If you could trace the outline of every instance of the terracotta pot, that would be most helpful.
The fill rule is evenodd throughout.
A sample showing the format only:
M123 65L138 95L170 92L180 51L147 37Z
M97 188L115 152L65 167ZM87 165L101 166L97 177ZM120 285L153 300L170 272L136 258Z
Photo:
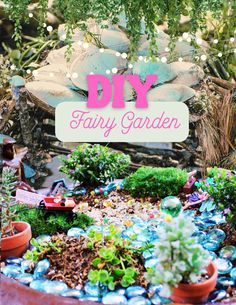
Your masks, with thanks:
M1 260L3 260L7 258L8 257L13 256L20 257L27 249L29 245L29 242L32 236L31 228L30 224L29 224L25 222L13 222L13 224L14 228L20 233L18 233L12 236L2 238L1 243Z
M217 278L218 274L216 266L211 262L209 266L207 268L207 272L210 277L210 278L205 281L201 283L193 284L179 284L178 287L174 288L172 292L171 298L174 302L179 303L186 303L197 304L206 302L208 298L210 292L213 291L216 285Z

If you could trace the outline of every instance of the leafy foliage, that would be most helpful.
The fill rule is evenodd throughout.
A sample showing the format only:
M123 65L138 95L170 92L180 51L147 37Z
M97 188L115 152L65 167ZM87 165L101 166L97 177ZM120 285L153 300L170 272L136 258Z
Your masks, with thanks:
M32 238L30 242L30 243L34 248L31 250L27 250L27 251L24 256L24 258L33 262L36 262L51 251L55 251L57 253L61 253L61 248L59 247L60 243L59 241L57 242L47 242L43 241L40 242L33 238Z
M95 145L83 144L76 149L68 158L62 160L63 165L60 167L60 171L68 175L68 177L78 182L82 185L87 186L98 186L104 184L108 181L111 181L123 174L129 165L130 161L130 157L127 155L113 151L106 147L97 144Z
M133 196L138 197L147 197L149 196L154 197L158 196L162 198L173 195L178 195L181 189L187 181L187 172L177 168L159 168L147 167L143 167L138 169L135 173L131 174L125 181L125 189Z
M4 167L2 173L2 184L1 191L2 195L0 196L1 214L1 237L5 237L9 235L14 235L14 228L12 223L14 216L14 212L11 208L15 205L15 201L13 196L12 195L13 191L15 190L16 182L15 170L9 167Z
M91 231L88 238L88 246L91 250L97 252L97 256L92 262L93 269L88 273L88 279L94 284L99 283L108 286L109 290L114 290L116 285L120 285L123 287L127 287L135 283L138 272L138 268L142 262L141 257L141 253L147 248L151 246L149 245L143 248L133 248L131 244L132 240L125 239L120 236L119 231L114 225L109 225L109 233L104 236L102 232Z
M170 297L172 288L173 288L180 283L197 283L201 276L206 273L206 268L209 264L210 260L209 253L198 243L196 238L191 236L195 230L195 226L193 223L191 218L187 217L183 214L180 214L177 218L172 218L170 222L165 222L163 226L159 228L159 239L155 246L157 256L159 261L158 268L148 270L147 277L153 284L163 284L163 289L160 294L163 296Z
M198 28L203 26L208 11L212 10L214 15L218 18L222 15L222 10L225 4L230 2L225 0L181 0L177 1L169 0L152 0L148 1L130 0L69 0L54 0L54 9L59 12L66 19L67 27L67 40L69 42L76 27L86 28L84 22L89 18L95 18L97 22L105 27L104 20L108 20L113 23L117 23L119 14L124 12L127 19L127 31L131 41L131 54L136 50L141 34L141 24L145 23L145 32L150 40L150 50L153 55L156 50L156 44L155 39L158 35L155 28L155 24L162 22L167 22L170 36L174 39L177 37L180 31L180 22L181 15L189 15L192 17L191 22L191 32L195 32ZM17 42L21 42L21 22L26 16L28 5L33 2L37 2L39 11L39 23L41 28L46 19L46 0L31 1L29 0L4 0L11 20L15 22L15 38ZM233 8L233 4L228 4L231 8Z
M27 222L31 224L32 233L34 237L44 234L48 234L50 235L54 234L58 232L66 232L72 227L79 227L84 229L89 226L93 223L93 219L85 214L77 213L70 214L70 213L51 212L51 213L38 209L31 208L30 210L27 206L23 205L18 205L13 209L17 211L15 219Z
M208 179L196 183L197 187L208 193L212 197L219 208L225 212L230 220L235 227L236 225L236 208L235 204L236 200L236 175L225 169L218 169L217 167L208 169Z

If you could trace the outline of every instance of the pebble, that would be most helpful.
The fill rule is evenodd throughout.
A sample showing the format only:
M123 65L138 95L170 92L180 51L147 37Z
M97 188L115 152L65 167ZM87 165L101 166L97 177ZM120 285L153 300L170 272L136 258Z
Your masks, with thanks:
M142 254L144 258L145 260L146 258L146 260L152 257L154 253L153 254L154 250L155 249L147 249L149 250L145 250Z
M98 297L100 296L100 290L98 285L94 285L90 282L87 282L84 287L84 289L87 295L88 294L89 296Z
M144 265L146 269L149 268L155 268L156 267L158 263L158 259L156 258L151 258L147 260L146 260Z
M78 238L81 236L85 233L83 229L79 228L72 228L68 230L67 235L71 237L75 237Z
M2 271L4 275L11 278L15 278L21 274L21 267L17 265L5 265L7 266L3 267Z
M83 291L75 289L70 289L66 291L61 294L62 296L66 297L70 297L78 299L84 296L84 295Z
M8 264L15 265L21 265L21 262L24 260L22 258L16 257L9 257L6 259L6 263Z
M127 305L127 300L125 296L123 295L121 295L115 292L111 292L107 293L102 299L102 303L104 304L115 305ZM134 302L133 305L135 304L136 305Z
M236 280L232 278L224 276L220 276L219 278L218 276L217 283L217 287L219 288L223 288L227 289L229 287L235 287L236 285Z
M48 281L46 285L44 287L44 291L47 293L56 294L54 295L59 295L67 291L68 290L68 286L63 282L57 281Z
M30 283L30 288L40 291L44 291L43 292L45 291L46 284L47 286L50 281L45 279L41 279L39 280L35 280Z
M148 293L152 295L154 295L156 293L158 294L162 289L163 286L160 284L158 285L150 284L148 289Z
M48 259L44 259L38 262L34 271L34 275L33 273L34 279L39 279L48 272L48 271L50 267L50 261Z
M144 288L140 286L131 286L127 288L126 291L126 295L128 298L132 298L138 296L143 296L147 293L146 292L145 288Z
M127 305L151 305L151 301L146 298L145 298L141 296L138 296L134 297L128 300L128 301Z
M206 233L202 231L197 231L192 235L198 239L198 242L202 244L204 241L205 243L206 237Z
M219 249L220 247L220 243L218 241L214 240L208 240L210 241L206 241L202 243L203 248L204 248L209 251L215 251Z
M224 290L217 290L215 291L209 296L208 301L213 303L216 302L223 300L227 295L227 292Z
M209 251L209 254L212 261L216 259L217 258L217 254L215 252L211 251Z
M214 230L210 230L207 234L207 238L210 240L214 240L219 242L219 243L225 240L226 236L225 232L223 230L219 229L212 229Z
M34 280L33 275L32 275L28 273L23 273L19 275L19 277L18 275L16 279L21 283L25 285L29 285Z
M231 270L230 275L231 277L236 280L236 267L235 267Z
M29 271L34 267L34 263L32 261L28 260L23 260L21 264L21 270L22 272Z
M99 302L102 300L98 297L85 295L86 296L82 296L79 300L82 301L86 301Z
M218 258L214 260L214 262L218 270L218 274L222 275L227 274L230 272L233 266L231 262L229 260L222 258Z
M236 259L236 247L231 245L227 246L226 246L221 249L219 253L219 256L222 258L228 259L232 261Z
M160 296L157 294L156 293L153 297L152 296L150 300L153 305L161 305L162 301Z
M39 235L36 239L39 243L47 243L51 241L51 236L50 235L42 234L43 235Z

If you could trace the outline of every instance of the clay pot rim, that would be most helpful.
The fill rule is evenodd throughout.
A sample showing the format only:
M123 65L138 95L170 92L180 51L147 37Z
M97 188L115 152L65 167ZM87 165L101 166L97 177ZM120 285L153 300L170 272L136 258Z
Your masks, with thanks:
M24 235L25 235L26 231L32 230L31 229L31 225L29 223L22 221L13 221L12 223L15 228L15 225L20 224L24 224L25 226L25 228L21 231L11 236L3 237L1 238L3 243L3 241L5 242L9 241L15 238L18 238Z
M211 274L210 278L202 282L198 283L179 283L177 287L175 287L175 288L188 289L190 285L193 288L203 288L203 286L207 286L217 279L218 275L218 273L216 265L215 265L212 260L206 268L206 269L211 268L212 268L212 274L211 272L207 272Z

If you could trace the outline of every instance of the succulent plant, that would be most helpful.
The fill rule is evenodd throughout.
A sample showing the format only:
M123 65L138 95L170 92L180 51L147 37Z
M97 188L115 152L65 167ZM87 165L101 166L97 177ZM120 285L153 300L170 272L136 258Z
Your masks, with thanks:
M173 288L177 286L180 283L197 283L206 273L206 267L209 265L210 259L209 253L199 244L196 238L192 236L195 230L195 226L190 217L186 217L184 214L180 214L178 217L174 218L167 214L164 224L159 228L159 239L155 246L155 252L159 262L157 268L155 269L148 270L147 277L152 283L158 284L162 284L163 288L160 295L169 297Z
M14 235L14 228L12 223L14 216L14 211L12 210L12 206L15 205L15 200L12 194L15 188L17 182L16 181L16 175L15 170L9 167L5 167L3 168L2 177L2 183L0 200L1 210L2 227L1 232L1 236L4 237Z

